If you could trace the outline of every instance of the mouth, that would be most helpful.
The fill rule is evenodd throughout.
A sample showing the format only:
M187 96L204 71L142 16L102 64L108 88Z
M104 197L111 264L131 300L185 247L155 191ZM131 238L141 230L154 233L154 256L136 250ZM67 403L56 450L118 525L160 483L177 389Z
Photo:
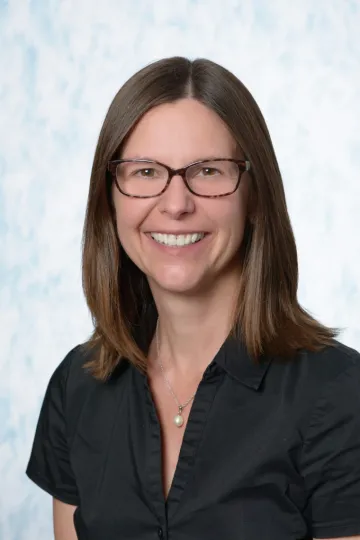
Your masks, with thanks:
M187 234L179 234L179 235L151 232L150 235L153 240L162 245L170 247L185 247L199 242L205 237L207 233L201 232L195 232Z

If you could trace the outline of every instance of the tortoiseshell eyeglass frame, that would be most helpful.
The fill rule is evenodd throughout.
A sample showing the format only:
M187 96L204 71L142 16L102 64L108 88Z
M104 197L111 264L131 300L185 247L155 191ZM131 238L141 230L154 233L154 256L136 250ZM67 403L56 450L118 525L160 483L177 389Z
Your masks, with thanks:
M229 158L217 158L213 159L206 159L194 162L180 169L174 169L158 161L145 159L127 159L113 160L108 162L107 169L111 174L115 182L117 189L124 195L133 198L152 198L160 196L165 192L174 176L179 175L181 176L188 190L195 196L206 198L219 198L233 194L239 187L241 179L243 173L250 170L251 166L250 161L246 160L241 160ZM205 195L196 193L189 185L186 176L187 170L195 165L211 162L218 162L220 161L226 161L235 163L239 168L239 176L235 187L232 191L216 195ZM156 164L162 166L168 171L168 179L163 189L155 195L131 195L121 190L117 180L116 173L117 165L123 163L135 163Z

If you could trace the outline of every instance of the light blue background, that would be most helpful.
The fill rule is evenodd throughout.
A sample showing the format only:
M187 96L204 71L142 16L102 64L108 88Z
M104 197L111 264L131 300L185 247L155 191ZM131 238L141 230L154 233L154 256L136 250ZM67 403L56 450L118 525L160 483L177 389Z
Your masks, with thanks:
M154 59L177 54L193 57L206 56L231 69L252 91L268 121L284 179L290 213L298 245L300 265L300 301L326 324L344 327L342 341L360 350L360 133L360 2L356 0L246 0L171 1L167 0L32 0L0 0L0 243L1 358L0 367L0 540L34 540L52 538L51 498L32 485L24 475L40 405L49 376L69 349L89 336L91 325L81 290L80 242L91 164L96 141L104 115L116 91L132 73Z

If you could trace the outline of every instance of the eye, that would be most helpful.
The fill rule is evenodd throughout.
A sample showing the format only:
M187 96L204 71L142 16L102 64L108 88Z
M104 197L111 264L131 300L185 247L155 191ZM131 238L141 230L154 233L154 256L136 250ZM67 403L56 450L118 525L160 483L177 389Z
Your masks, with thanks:
M215 168L211 167L203 167L200 172L201 175L206 176L214 176L217 174L221 174L219 170Z
M133 172L133 175L147 178L154 178L156 175L156 170L153 168L142 168L144 169L139 169Z

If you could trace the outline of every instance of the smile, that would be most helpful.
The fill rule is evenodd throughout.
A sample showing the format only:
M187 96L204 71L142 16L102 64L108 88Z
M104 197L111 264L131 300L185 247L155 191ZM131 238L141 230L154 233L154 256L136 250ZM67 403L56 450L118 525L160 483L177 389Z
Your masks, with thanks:
M205 233L201 232L194 233L181 235L158 233L153 232L149 235L157 242L164 245L172 247L181 247L190 245L198 242L204 238Z

